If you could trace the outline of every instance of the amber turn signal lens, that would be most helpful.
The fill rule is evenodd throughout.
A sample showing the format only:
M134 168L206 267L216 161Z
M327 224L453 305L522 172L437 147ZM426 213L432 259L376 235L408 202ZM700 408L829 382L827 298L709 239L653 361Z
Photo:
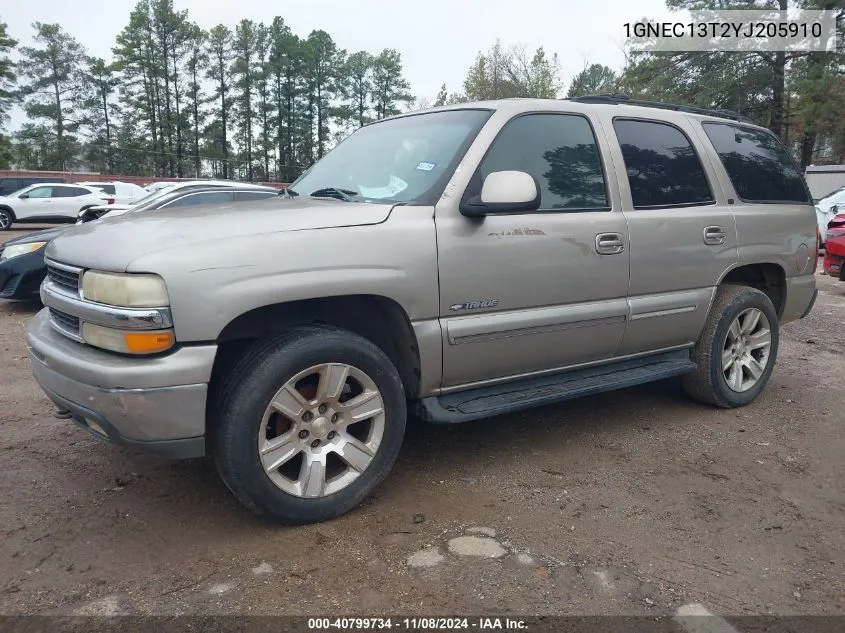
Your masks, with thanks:
M158 331L154 332L124 332L124 338L127 349L130 353L141 354L149 354L164 351L172 347L175 341L173 333L169 331Z

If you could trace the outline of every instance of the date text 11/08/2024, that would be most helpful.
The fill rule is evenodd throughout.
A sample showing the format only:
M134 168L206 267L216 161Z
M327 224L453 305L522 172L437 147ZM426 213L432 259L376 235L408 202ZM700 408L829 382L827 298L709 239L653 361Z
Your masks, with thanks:
M528 631L528 626L524 620L515 618L483 617L475 618L412 617L414 618L308 618L308 626L309 630L324 631L345 631L398 629L411 631L438 630L514 630Z

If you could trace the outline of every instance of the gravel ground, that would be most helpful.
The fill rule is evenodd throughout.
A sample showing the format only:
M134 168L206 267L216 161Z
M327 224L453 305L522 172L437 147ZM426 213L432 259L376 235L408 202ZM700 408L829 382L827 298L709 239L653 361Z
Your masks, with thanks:
M674 380L450 428L412 423L396 468L372 498L348 515L320 525L290 528L266 525L238 506L205 460L171 462L109 445L51 415L52 407L31 378L23 335L25 323L41 306L26 302L0 303L0 614L384 614L472 613L660 615L695 602L719 614L845 614L845 520L842 376L845 372L845 284L819 276L820 298L809 318L784 326L778 363L768 388L754 405L735 411L717 410L688 401ZM0 233L0 242L23 232Z

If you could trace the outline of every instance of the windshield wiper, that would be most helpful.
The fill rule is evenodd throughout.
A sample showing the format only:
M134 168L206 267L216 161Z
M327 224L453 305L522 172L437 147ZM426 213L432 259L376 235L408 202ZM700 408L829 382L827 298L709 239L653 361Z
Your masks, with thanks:
M289 197L291 198L296 197L300 194L294 190L287 187L285 188L280 190L278 195L281 196Z
M359 194L355 191L334 187L326 187L314 191L310 194L310 197L333 197L348 202L353 201L357 198L360 198Z

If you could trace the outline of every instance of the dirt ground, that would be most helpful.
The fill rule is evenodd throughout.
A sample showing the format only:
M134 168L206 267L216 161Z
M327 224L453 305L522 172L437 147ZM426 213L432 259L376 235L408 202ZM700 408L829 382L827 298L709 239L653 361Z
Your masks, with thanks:
M292 528L264 524L239 506L205 460L172 462L109 445L51 415L52 407L31 378L24 340L25 322L40 308L36 303L3 302L0 312L0 614L385 614L669 614L692 602L720 614L845 614L845 435L842 430L845 357L845 284L819 275L820 297L810 317L783 327L779 360L770 384L756 404L736 411L717 410L688 401L674 380L454 427L411 424L396 468L371 499L348 515L324 524ZM0 242L23 231L0 234Z

